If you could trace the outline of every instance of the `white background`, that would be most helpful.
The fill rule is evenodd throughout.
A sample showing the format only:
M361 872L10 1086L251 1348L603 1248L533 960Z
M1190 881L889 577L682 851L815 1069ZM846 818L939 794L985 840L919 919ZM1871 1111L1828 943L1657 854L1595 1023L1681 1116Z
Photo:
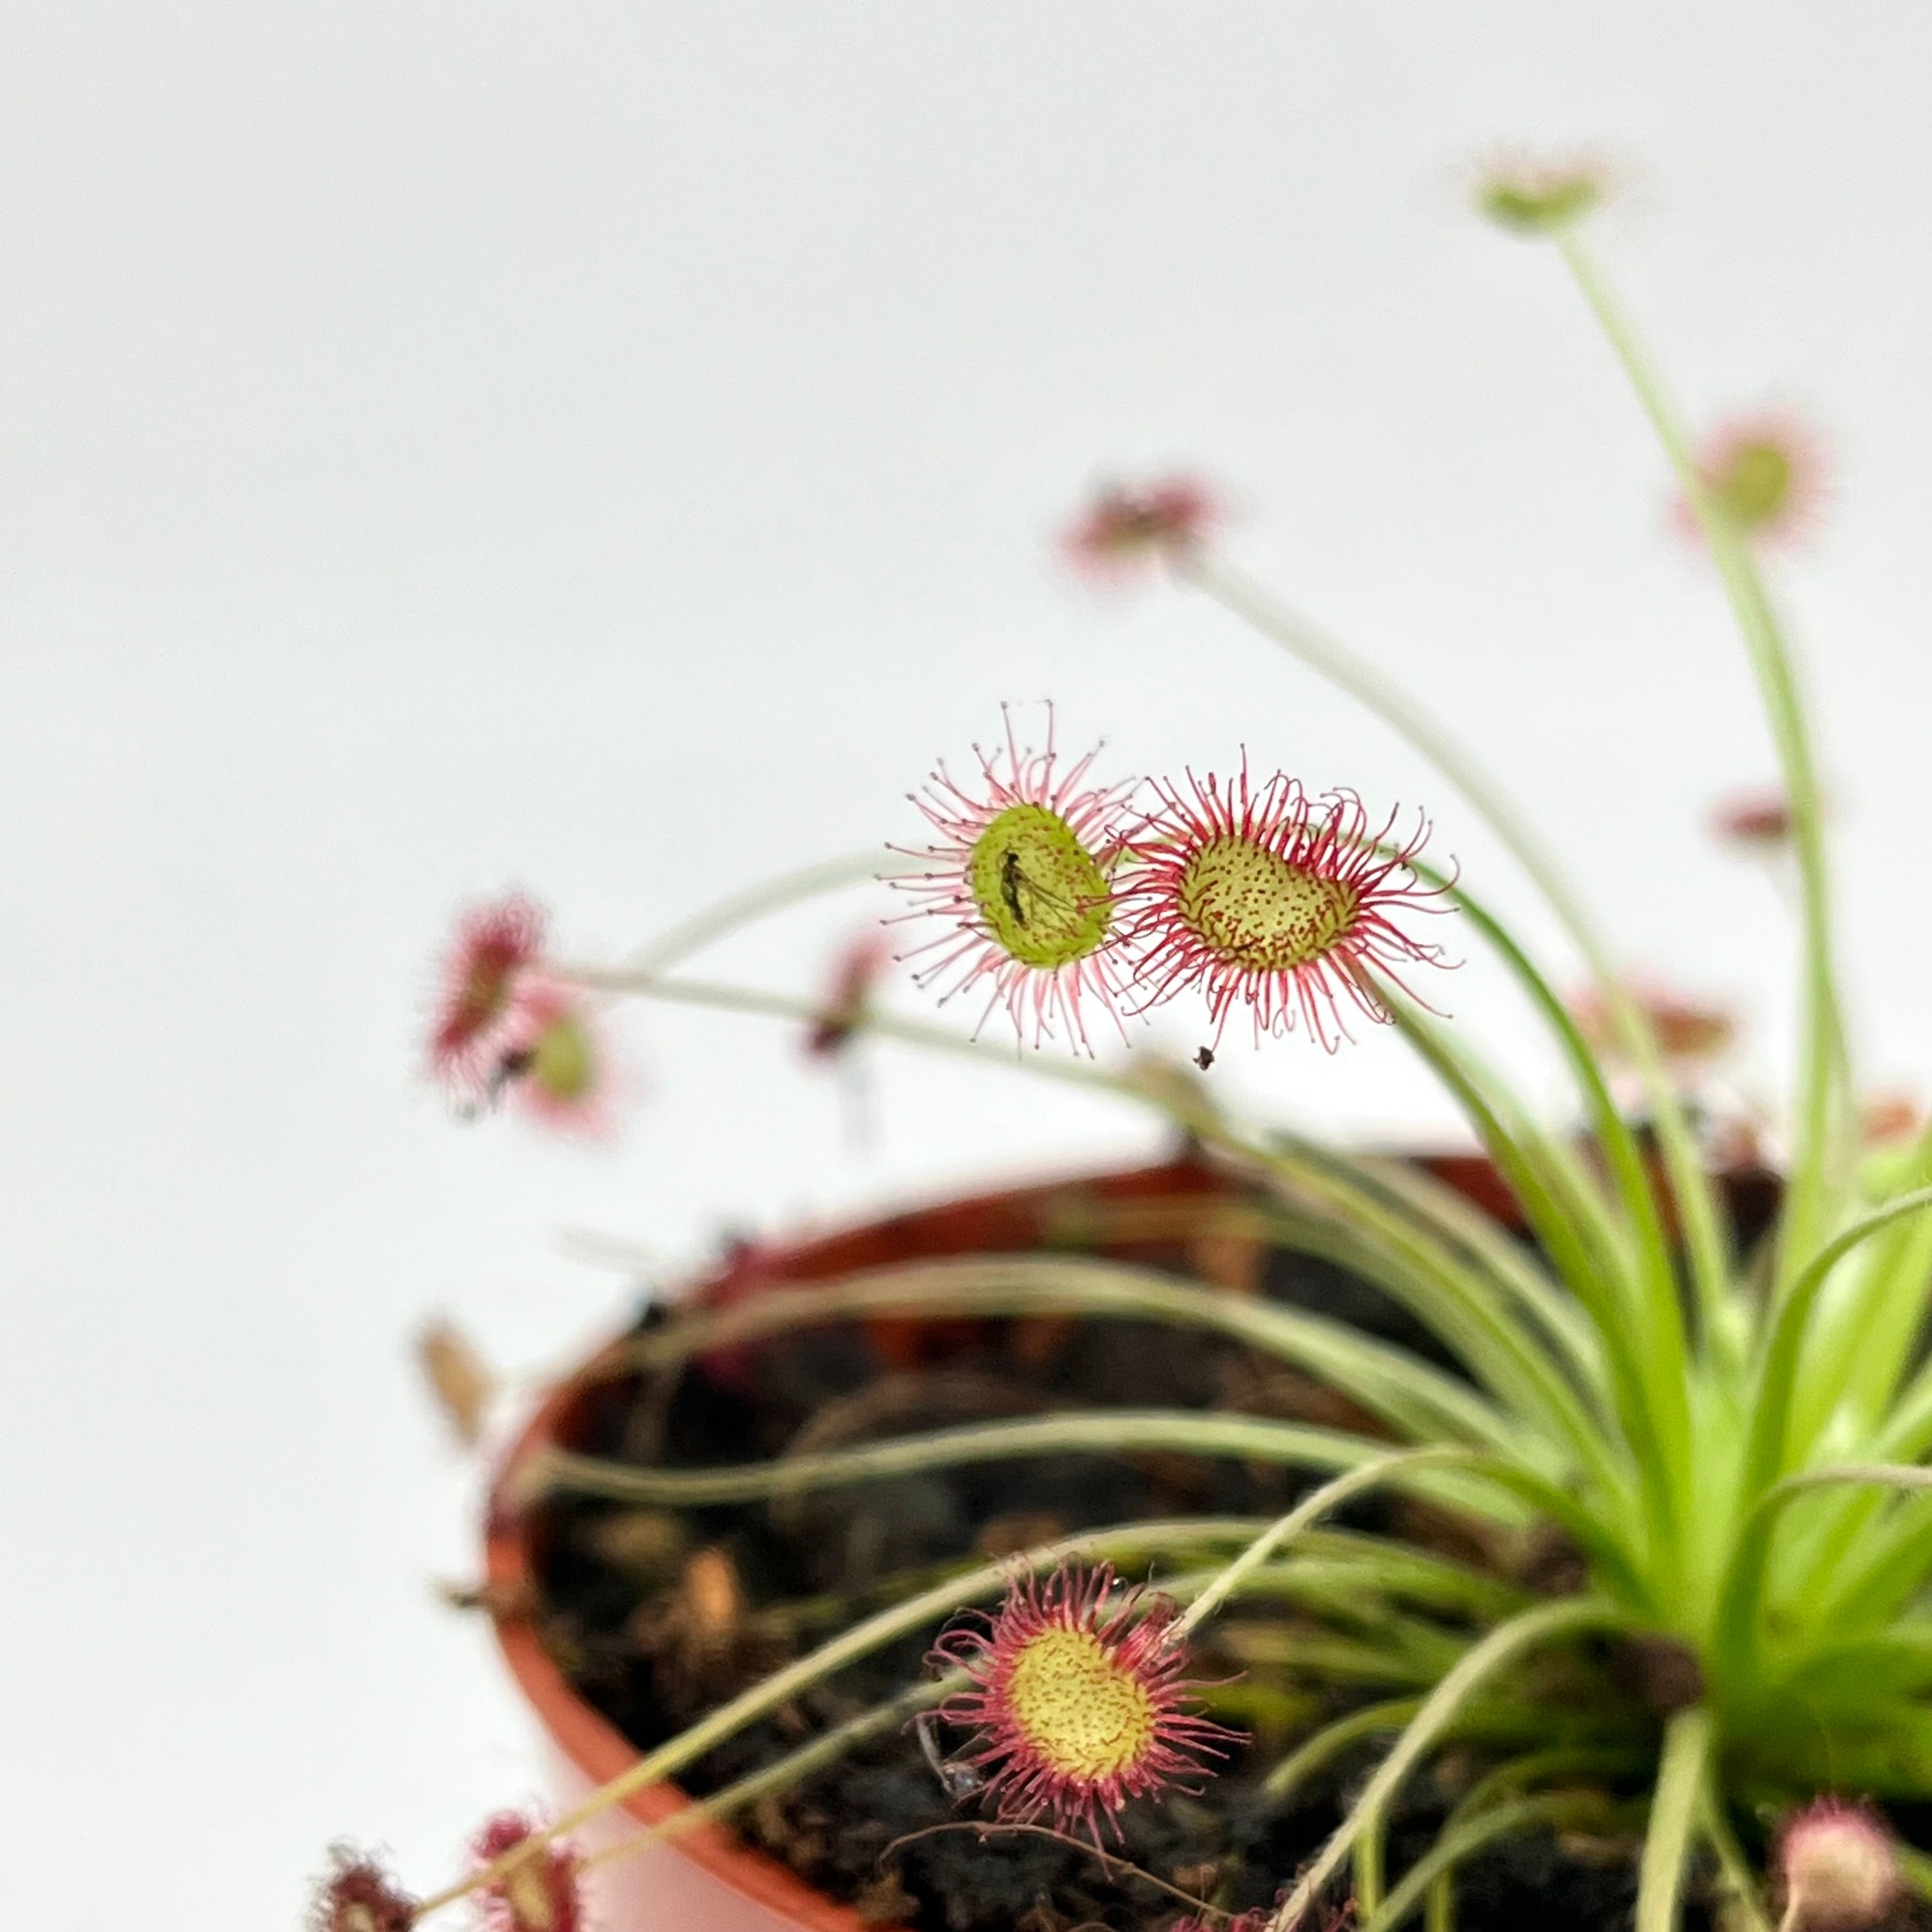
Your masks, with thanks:
M997 704L1053 695L1070 740L1109 740L1115 771L1172 770L1245 743L1312 782L1427 803L1440 847L1544 940L1546 922L1468 814L1400 745L1177 590L1097 599L1056 566L1049 540L1084 486L1174 460L1222 479L1240 512L1236 553L1438 706L1504 772L1635 958L1742 1000L1759 1040L1746 1077L1784 1062L1786 925L1749 866L1714 852L1701 829L1714 794L1768 775L1768 755L1711 574L1666 525L1660 462L1558 264L1480 226L1461 201L1471 158L1502 142L1594 142L1628 164L1624 203L1598 238L1688 403L1701 416L1766 398L1807 408L1834 452L1832 515L1780 590L1807 650L1841 836L1843 926L1874 1080L1932 1082L1932 1012L1924 998L1932 124L1923 9L1740 4L448 5L33 3L0 12L0 1430L4 1436L4 1796L10 1917L44 1927L290 1925L324 1842L386 1838L427 1888L492 1804L530 1794L538 1774L482 1630L439 1610L428 1582L472 1566L472 1484L413 1388L406 1337L426 1312L458 1314L500 1358L526 1366L614 1318L624 1284L564 1252L571 1228L636 1238L675 1272L732 1224L772 1228L1036 1162L1063 1164L1150 1144L1138 1121L1095 1102L881 1054L869 1152L843 1136L836 1089L800 1067L796 1040L757 1021L627 1016L635 1103L612 1146L586 1151L513 1123L454 1125L417 1077L429 961L466 897L518 883L582 955L634 943L704 898L823 854L906 836L904 792L997 725ZM1337 1134L1441 1132L1448 1117L1396 1042L1231 1051L1215 1077ZM763 984L809 988L863 894L723 950L716 962ZM1472 967L1447 1001L1536 1084L1516 1010Z

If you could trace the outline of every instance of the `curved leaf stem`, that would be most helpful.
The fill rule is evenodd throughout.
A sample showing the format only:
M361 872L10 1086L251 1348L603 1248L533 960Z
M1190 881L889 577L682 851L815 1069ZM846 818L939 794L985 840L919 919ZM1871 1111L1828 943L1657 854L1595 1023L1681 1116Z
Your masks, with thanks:
M1781 1472L1789 1423L1807 1325L1816 1298L1837 1264L1863 1242L1905 1216L1932 1207L1932 1186L1900 1196L1844 1229L1815 1254L1786 1284L1776 1300L1750 1408L1753 1426L1744 1466L1741 1501L1747 1506L1754 1504Z
M1628 1436L1649 1504L1654 1541L1675 1553L1688 1516L1690 1426L1681 1330L1672 1291L1671 1318L1663 1334L1640 1335L1634 1350L1619 1328L1618 1267L1613 1232L1586 1214L1574 1224L1556 1197L1556 1190L1527 1150L1518 1127L1503 1121L1478 1073L1442 1030L1391 986L1376 989L1420 1056L1458 1099L1560 1270L1596 1324L1612 1364L1616 1408ZM1602 1467L1598 1471L1614 1492L1623 1487L1620 1474Z
M1647 1324L1668 1348L1674 1334L1676 1352L1681 1360L1684 1346L1676 1275L1652 1183L1636 1137L1615 1104L1601 1066L1570 1011L1536 966L1498 920L1456 882L1430 872L1424 874L1437 880L1517 980L1558 1041L1586 1106L1587 1116L1616 1184L1616 1193L1634 1226L1648 1306Z
M1426 711L1342 645L1304 622L1223 558L1198 547L1179 554L1177 572L1250 627L1361 703L1426 757L1475 808L1536 886L1581 952L1644 1085L1686 1234L1690 1270L1708 1324L1715 1328L1728 1277L1727 1250L1713 1195L1678 1100L1664 1071L1653 1031L1633 1001L1616 969L1610 948L1552 855L1543 847L1516 807L1478 760Z
M1666 1725L1659 1768L1640 1866L1635 1932L1676 1932L1678 1901L1691 1837L1702 1796L1714 1726L1710 1712L1700 1706L1675 1712Z
M1784 1470L1806 1330L1815 1301L1837 1264L1859 1245L1893 1223L1932 1206L1932 1186L1900 1196L1841 1232L1808 1262L1777 1299L1748 1408L1750 1424L1738 1480L1738 1507L1751 1512ZM1762 1594L1769 1559L1770 1522L1748 1513L1739 1532L1732 1573L1720 1594L1719 1624L1724 1655L1735 1661L1748 1655L1756 1640L1753 1606ZM1827 1540L1823 1554L1842 1556L1842 1537ZM1894 1432L1880 1438L1882 1454ZM1816 1406L1828 1408L1828 1400L1821 1397Z
M1714 1764L1707 1760L1704 1772L1700 1810L1700 1827L1718 1858L1722 1880L1742 1918L1743 1932L1773 1932L1761 1902L1760 1888L1735 1836L1725 1810L1720 1781Z
M1395 1463L1395 1477L1410 1481L1409 1462L1421 1461L1412 1475L1414 1486L1469 1508L1474 1501L1466 1484L1447 1482L1431 1473L1430 1464L1462 1462L1474 1478L1490 1478L1493 1458L1473 1450L1443 1450L1391 1459L1383 1444L1341 1431L1244 1416L1198 1412L1125 1409L1066 1412L1042 1418L969 1424L859 1446L752 1463L697 1468L643 1468L554 1449L532 1459L528 1480L533 1492L559 1490L630 1503L697 1508L858 1484L938 1468L1037 1456L1086 1452L1170 1451L1353 1472Z
M730 932L790 906L852 885L918 874L928 866L880 849L847 854L772 877L706 906L647 940L627 956L623 970L633 974L661 974ZM563 964L554 969L562 976L584 984L601 969Z
M1250 1574L1324 1516L1353 1498L1402 1474L1423 1467L1471 1461L1469 1450L1444 1448L1426 1448L1386 1455L1322 1485L1264 1532L1198 1595L1171 1628L1168 1642L1176 1646L1184 1642L1194 1629L1244 1585Z
M822 1766L836 1762L856 1745L894 1727L953 1694L968 1682L964 1672L955 1670L923 1682L828 1730L799 1748L701 1799L694 1800L651 1826L604 1847L584 1861L586 1868L613 1862L742 1808L770 1793L784 1790Z
M662 1368L715 1348L819 1324L890 1313L1021 1317L1060 1314L1151 1322L1205 1329L1240 1341L1258 1352L1316 1373L1390 1425L1418 1435L1437 1433L1504 1448L1513 1444L1516 1426L1464 1383L1406 1352L1338 1323L1277 1304L1209 1291L1142 1269L1080 1256L998 1256L943 1258L888 1267L829 1282L788 1284L784 1294L749 1298L728 1308L680 1316L663 1327L620 1342L592 1362L586 1373L598 1378L636 1369Z
M1577 1396L1549 1359L1470 1273L1444 1251L1430 1232L1383 1207L1332 1163L1323 1172L1242 1136L1205 1102L1185 1104L1166 1091L1084 1062L1035 1054L1016 1060L999 1048L946 1028L876 1011L866 1016L862 1026L888 1040L984 1062L987 1060L1094 1091L1112 1094L1162 1114L1212 1145L1280 1174L1366 1230L1425 1282L1461 1324L1461 1340L1478 1347L1479 1371L1508 1388L1512 1400L1558 1431L1586 1463L1601 1457L1604 1447ZM805 1020L814 1016L811 1004L784 994L618 970L580 974L579 983L682 1004Z
M1554 243L1630 382L1709 544L1758 683L1786 786L1800 878L1804 994L1794 1151L1788 1179L1780 1255L1780 1277L1795 1276L1823 1237L1839 1155L1834 1141L1848 1114L1849 1073L1833 970L1829 890L1820 787L1794 667L1749 549L1734 521L1713 499L1697 470L1689 438L1648 355L1574 229L1559 232Z
M1561 1825L1581 1822L1604 1810L1604 1800L1592 1794L1547 1793L1508 1800L1443 1832L1428 1852L1407 1870L1382 1904L1360 1919L1354 1932L1392 1932L1422 1905L1430 1888L1496 1840L1536 1824Z
M1932 1490L1932 1469L1921 1466L1884 1463L1850 1463L1822 1466L1785 1478L1762 1493L1748 1514L1720 1586L1713 1646L1714 1654L1728 1660L1750 1657L1756 1612L1760 1605L1770 1542L1776 1520L1784 1508L1810 1490L1822 1486L1864 1484L1899 1490Z
M1265 1795L1279 1803L1284 1801L1311 1777L1357 1742L1384 1732L1400 1730L1420 1711L1423 1700L1418 1697L1405 1697L1377 1702L1348 1713L1314 1733L1273 1768L1262 1784Z
M1477 1690L1525 1651L1589 1628L1616 1628L1630 1623L1629 1612L1599 1599L1574 1598L1537 1606L1500 1625L1472 1648L1435 1687L1328 1841L1280 1903L1269 1921L1268 1932L1294 1932L1350 1852L1367 1822L1383 1813L1389 1800Z

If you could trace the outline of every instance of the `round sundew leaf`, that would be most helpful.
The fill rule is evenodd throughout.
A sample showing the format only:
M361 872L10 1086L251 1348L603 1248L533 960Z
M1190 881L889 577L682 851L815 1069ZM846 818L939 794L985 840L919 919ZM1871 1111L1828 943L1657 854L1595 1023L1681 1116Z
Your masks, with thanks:
M1321 958L1351 929L1360 902L1357 890L1346 880L1328 877L1292 862L1251 839L1226 835L1208 842L1188 860L1178 884L1174 907L1179 919L1211 954L1243 970L1262 973L1291 970Z
M479 956L471 963L452 1004L453 1013L461 1024L478 1030L498 1016L506 1005L516 969L515 964L490 956Z
M1194 1710L1196 1687L1186 1681L1184 1648L1168 1640L1174 1606L1138 1588L1118 1594L1111 1565L1086 1570L1065 1564L1045 1577L1016 1577L998 1616L941 1633L931 1661L965 1672L969 1685L938 1706L943 1720L974 1727L977 1736L962 1762L982 1774L984 1793L1000 1819L1024 1822L1047 1810L1061 1828L1096 1829L1129 1801L1204 1776L1242 1737Z
M588 1032L574 1016L566 1014L547 1027L533 1045L527 1077L552 1100L566 1103L581 1100L595 1088L596 1071L594 1050Z
M1482 212L1501 226L1526 233L1546 233L1574 222L1590 211L1602 197L1602 183L1594 175L1586 172L1552 172L1540 170L1521 177L1495 177L1482 184L1477 197Z
M452 949L443 962L442 993L430 1041L430 1061L439 1078L466 1092L481 1087L493 1055L494 1036L509 1018L517 980L541 957L544 921L541 908L518 896L470 908L459 922Z
M1716 482L1717 494L1739 521L1748 527L1760 525L1776 518L1790 499L1793 481L1792 464L1789 454L1772 441L1762 440L1750 442L1736 450Z
M1068 966L1094 954L1107 939L1112 922L1111 896L1106 873L1064 818L1043 804L1023 802L1010 806L992 819L973 844L967 867L968 887L986 928L1004 952L1026 966L1046 970Z

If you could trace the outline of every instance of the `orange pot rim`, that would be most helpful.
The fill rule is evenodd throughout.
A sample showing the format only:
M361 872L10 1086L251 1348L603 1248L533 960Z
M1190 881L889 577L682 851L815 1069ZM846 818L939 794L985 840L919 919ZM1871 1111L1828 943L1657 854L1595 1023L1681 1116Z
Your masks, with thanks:
M576 1692L542 1646L528 1619L499 1615L494 1618L496 1642L512 1676L536 1713L551 1743L594 1788L610 1782L639 1762L639 1750ZM734 1890L813 1932L866 1932L859 1915L813 1888L778 1861L745 1844L724 1825L708 1821L662 1842ZM529 1457L551 1444L572 1392L562 1386L550 1392L506 1456L493 1490L486 1530L486 1574L491 1586L504 1587L512 1601L535 1583L531 1548L520 1521L497 1502L506 1481ZM694 1802L674 1784L665 1780L646 1787L627 1798L622 1810L641 1826L653 1826L691 1808Z

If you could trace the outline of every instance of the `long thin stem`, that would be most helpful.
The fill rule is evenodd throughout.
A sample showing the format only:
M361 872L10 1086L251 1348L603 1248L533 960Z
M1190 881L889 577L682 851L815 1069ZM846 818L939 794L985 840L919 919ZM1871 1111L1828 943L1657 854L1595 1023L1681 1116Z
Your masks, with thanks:
M998 1065L1124 1099L1160 1114L1219 1149L1311 1190L1345 1222L1366 1227L1409 1269L1454 1294L1464 1320L1462 1340L1477 1342L1484 1366L1502 1376L1516 1396L1556 1422L1588 1459L1594 1441L1586 1416L1551 1366L1435 1240L1435 1231L1390 1214L1331 1158L1327 1173L1311 1176L1307 1162L1234 1128L1208 1097L1172 1082L1116 1073L1086 1061L1039 1053L1016 1054L974 1036L874 1009L860 1022L866 1030L902 1044ZM666 1002L809 1022L818 1012L813 1004L791 995L626 969L584 968L575 972L577 982L592 989L636 995ZM1562 1304L1544 1283L1534 1289L1552 1303L1550 1318L1561 1328ZM1511 1276L1503 1283L1514 1294L1525 1292L1530 1278Z
M1606 1340L1615 1342L1619 1326L1631 1318L1627 1298L1618 1292L1627 1274L1622 1240L1606 1207L1588 1184L1558 1165L1550 1138L1532 1126L1504 1084L1444 1027L1392 983L1364 970L1360 978L1417 1054L1456 1102L1517 1201L1539 1244Z
M1594 1744L1559 1745L1508 1760L1478 1780L1458 1801L1444 1826L1459 1823L1534 1785L1559 1780L1580 1774L1617 1774L1646 1768L1651 1755L1636 1750Z
M837 1761L856 1745L904 1724L908 1718L943 1701L967 1682L966 1673L956 1670L922 1682L836 1725L784 1756L701 1799L694 1800L644 1830L611 1844L585 1861L588 1867L615 1862L752 1804L767 1794L786 1790L823 1766ZM1164 1579L1161 1588L1167 1595L1183 1599L1200 1590L1188 1612L1190 1621L1208 1590L1218 1592L1216 1602L1224 1599L1232 1571ZM1234 1585L1250 1581L1251 1571L1244 1569ZM1271 1537L1281 1526L1276 1523L1263 1534Z
M673 979L629 968L602 968L584 967L572 969L574 982L590 990L628 994L679 1004L809 1022L820 1014L814 1002L794 995L690 979ZM863 1016L864 1029L899 1042L979 1061L1014 1066L1015 1053L951 1028L876 1011ZM1117 1094L1154 1111L1172 1114L1174 1108L1164 1096L1084 1060L1035 1052L1016 1063L1062 1083Z
M1530 829L1522 814L1480 762L1426 711L1340 643L1300 620L1221 556L1198 547L1178 554L1178 573L1268 639L1352 696L1408 741L1443 772L1484 818L1541 892L1577 946L1600 990L1624 1048L1642 1079L1685 1232L1690 1270L1708 1322L1714 1326L1727 1276L1726 1247L1714 1200L1678 1102L1666 1077L1652 1031L1628 994L1604 938L1553 858Z
M1333 1160L1325 1165L1242 1137L1209 1105L1178 1104L1167 1083L1141 1084L1089 1064L1034 1054L1018 1064L1044 1076L1129 1098L1166 1114L1212 1144L1250 1162L1369 1232L1418 1278L1417 1311L1441 1330L1446 1314L1455 1325L1444 1332L1492 1384L1561 1437L1582 1462L1615 1490L1618 1480L1600 1435L1576 1392L1494 1296L1489 1283L1445 1250L1426 1227L1389 1209ZM1501 1462L1490 1476L1563 1526L1630 1601L1648 1603L1652 1592L1634 1567L1632 1556L1572 1495L1537 1468ZM808 1003L763 991L614 971L585 981L662 1000L791 1018L812 1017ZM875 1012L862 1023L884 1037L977 1060L1004 1054L951 1030Z
M1622 1330L1627 1315L1616 1290L1621 1270L1613 1253L1616 1232L1587 1211L1574 1222L1556 1198L1556 1180L1538 1161L1533 1132L1525 1122L1502 1120L1484 1071L1438 1026L1392 986L1378 984L1376 991L1412 1044L1457 1099L1559 1270L1596 1323L1613 1367L1616 1403L1648 1494L1654 1541L1676 1557L1687 1514L1690 1424L1686 1396L1683 1335L1672 1288L1665 1319L1628 1338Z
M697 1353L824 1323L889 1314L992 1317L1060 1315L1155 1322L1213 1330L1322 1378L1391 1426L1418 1436L1439 1435L1501 1447L1512 1445L1519 1432L1513 1423L1461 1382L1410 1353L1332 1321L1277 1304L1230 1294L1203 1293L1198 1287L1144 1270L1082 1256L993 1256L940 1258L874 1270L832 1282L796 1284L782 1296L752 1297L713 1311L694 1312L617 1345L590 1365L592 1378L677 1364Z
M1153 1448L1346 1472L1382 1459L1382 1445L1342 1431L1244 1416L1193 1412L1103 1410L1026 1420L979 1423L862 1446L758 1463L693 1469L646 1468L554 1449L532 1459L524 1481L531 1493L554 1488L635 1503L671 1503L686 1507L760 1499L770 1496L872 1481L932 1468L1042 1454ZM1506 1522L1521 1519L1488 1492L1493 1486L1559 1523L1622 1588L1640 1598L1644 1589L1622 1550L1566 1489L1535 1470L1500 1455L1444 1449L1442 1457L1465 1462L1468 1475L1427 1468L1394 1472L1395 1478L1471 1513Z
M1342 1154L1300 1136L1278 1132L1269 1143L1277 1157L1275 1178L1295 1184L1274 1190L1291 1200L1304 1175L1314 1172L1347 1183L1352 1192L1337 1202L1333 1225L1346 1228L1356 1201L1365 1196L1385 1208L1392 1206L1425 1228L1434 1240L1474 1262L1526 1320L1514 1324L1542 1338L1573 1378L1588 1389L1600 1387L1604 1376L1600 1340L1571 1295L1491 1213L1423 1168L1397 1156ZM1289 1155L1297 1163L1293 1172L1281 1163Z
M632 952L626 961L627 970L640 974L662 973L728 934L786 908L851 885L902 876L911 877L930 868L928 862L915 861L875 849L832 859L766 879L724 898L666 928ZM566 976L579 977L576 970L566 967Z
M1924 1589L1929 1539L1932 1539L1932 1496L1908 1497L1854 1548L1857 1560L1844 1562L1827 1578L1819 1596L1804 1600L1816 1621L1828 1628L1840 1623L1869 1624L1874 1616L1896 1616L1907 1599ZM1761 1509L1774 1504L1786 1489L1816 1480L1866 1484L1880 1490L1922 1490L1932 1489L1932 1470L1917 1464L1862 1463L1816 1471L1790 1478L1768 1494Z
M1430 1888L1494 1840L1536 1825L1561 1825L1581 1822L1604 1810L1605 1800L1593 1794L1551 1793L1510 1800L1444 1832L1428 1852L1412 1865L1377 1909L1366 1910L1355 1932L1392 1932L1422 1904Z
M1792 1422L1808 1444L1829 1419L1820 1405L1845 1401L1862 1427L1876 1428L1898 1401L1904 1372L1915 1359L1932 1284L1932 1221L1893 1230L1859 1274L1856 1286L1833 1319L1806 1348L1806 1374ZM1900 1166L1884 1178L1876 1200L1901 1197L1932 1183L1932 1140L1922 1134Z
M1713 1721L1709 1711L1696 1706L1675 1713L1666 1726L1659 1769L1640 1867L1635 1932L1676 1932L1678 1899L1694 1826L1697 1817L1713 1733Z
M1192 547L1176 555L1176 572L1228 611L1362 704L1423 753L1475 808L1522 867L1587 957L1599 946L1594 927L1554 857L1532 830L1524 814L1478 760L1434 716L1340 643L1301 619L1222 556L1204 547Z
M1787 1278L1804 1264L1822 1236L1837 1161L1834 1138L1846 1108L1840 1091L1844 1036L1833 973L1829 891L1820 790L1793 664L1749 550L1731 517L1714 501L1698 471L1689 438L1652 363L1574 229L1558 232L1555 244L1631 383L1708 542L1756 676L1786 786L1800 877L1804 1000L1793 1156L1786 1184L1780 1271Z
M1295 1932L1330 1879L1334 1877L1368 1820L1384 1813L1390 1798L1476 1690L1525 1651L1588 1628L1616 1628L1628 1622L1628 1613L1600 1600L1576 1598L1538 1606L1498 1627L1470 1649L1436 1685L1315 1861L1306 1868L1272 1914L1268 1932Z
M1723 1880L1743 1922L1744 1932L1773 1932L1760 1900L1759 1888L1726 1816L1720 1782L1712 1766L1707 1760L1702 1783L1700 1816L1700 1827L1717 1856Z
M1361 1232L1402 1264L1409 1286L1406 1304L1466 1361L1479 1378L1561 1438L1580 1463L1616 1484L1600 1429L1576 1391L1522 1321L1498 1302L1492 1288L1406 1214L1394 1213L1352 1164L1286 1142L1250 1154L1292 1198L1312 1201ZM1523 1284L1537 1299L1556 1294L1552 1283L1532 1273ZM1505 1277L1501 1284L1516 1294L1519 1284Z
M1843 1231L1816 1252L1790 1281L1776 1307L1750 1413L1754 1420L1744 1467L1742 1500L1746 1506L1754 1503L1782 1469L1790 1412L1807 1324L1817 1296L1838 1263L1856 1247L1893 1222L1932 1206L1932 1186L1898 1197Z
M764 1767L670 1814L653 1826L606 1847L584 1862L586 1865L598 1865L621 1859L751 1804L770 1793L785 1790L824 1765L836 1762L856 1744L904 1724L908 1718L939 1702L968 1681L964 1671L953 1671L921 1683L843 1722Z
M1249 1575L1325 1514L1353 1498L1402 1473L1424 1466L1469 1460L1468 1451L1450 1448L1426 1448L1387 1455L1321 1486L1256 1538L1201 1594L1170 1629L1169 1642L1184 1643L1191 1632L1244 1584Z
M1501 1581L1492 1571L1424 1552L1414 1544L1358 1532L1328 1528L1307 1532L1299 1539L1297 1575L1332 1576L1354 1590L1367 1589L1472 1621L1492 1621L1526 1606L1528 1595L1520 1587Z
M1420 1712L1423 1700L1415 1696L1377 1702L1346 1714L1314 1733L1273 1768L1263 1784L1264 1795L1280 1805L1312 1776L1346 1750L1365 1738L1403 1728Z
M1467 1485L1434 1472L1431 1466L1460 1461L1475 1476L1488 1476L1494 1459L1473 1450L1442 1451L1394 1462L1377 1443L1341 1431L1250 1417L1186 1411L1099 1410L1019 1420L975 1423L848 1448L708 1468L642 1468L560 1450L546 1451L529 1464L530 1484L628 1502L691 1508L758 1500L770 1496L866 1483L938 1468L1083 1451L1163 1450L1330 1470L1358 1471L1367 1467L1467 1507L1480 1506Z
M1610 1776L1638 1771L1647 1764L1649 1755L1639 1750L1597 1744L1561 1744L1508 1760L1475 1782L1462 1795L1444 1822L1436 1849L1439 1852L1475 1820L1487 1820L1498 1806L1518 1801L1532 1786L1585 1775ZM1454 1861L1447 1860L1430 1875L1426 1885L1417 1880L1416 1889L1425 1894L1425 1927L1453 1925L1454 1888L1448 1864ZM1575 1799L1600 1812L1609 1807L1606 1794L1594 1790L1588 1792L1562 1792L1544 1794L1546 1798Z
M1636 1137L1616 1106L1598 1058L1568 1007L1502 924L1459 884L1444 880L1444 887L1517 980L1557 1038L1583 1099L1592 1129L1616 1182L1616 1192L1635 1228L1652 1330L1662 1335L1674 1326L1681 1332L1676 1277L1651 1179Z
M1932 1467L1884 1463L1851 1463L1820 1467L1786 1478L1763 1493L1748 1516L1720 1588L1712 1654L1728 1660L1747 1657L1753 1631L1754 1614L1759 1605L1772 1532L1782 1510L1811 1489L1852 1484L1907 1490L1932 1490Z

